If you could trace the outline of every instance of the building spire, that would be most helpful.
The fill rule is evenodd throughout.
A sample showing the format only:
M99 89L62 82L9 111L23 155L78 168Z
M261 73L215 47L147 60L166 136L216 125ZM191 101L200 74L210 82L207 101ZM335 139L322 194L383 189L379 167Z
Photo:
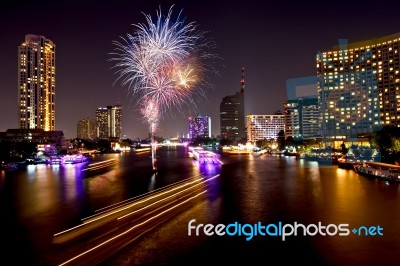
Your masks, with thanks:
M244 74L244 67L241 68L242 73L241 84L241 92L244 92L245 85Z

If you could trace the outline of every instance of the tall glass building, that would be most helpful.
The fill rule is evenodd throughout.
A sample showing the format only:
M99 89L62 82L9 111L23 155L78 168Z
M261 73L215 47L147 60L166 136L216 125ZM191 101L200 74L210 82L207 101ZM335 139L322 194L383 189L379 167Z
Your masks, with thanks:
M285 102L284 101L285 124L285 137L291 137L295 140L304 140L315 139L320 137L320 125L319 120L318 101L317 97L304 97L297 99L291 99Z
M244 68L242 68L242 72L241 87L240 91L233 95L229 95L223 98L220 104L220 138L225 139L238 140L246 137L245 119L244 104L244 89L245 85L244 78Z
M18 48L18 127L21 129L42 129L46 131L55 131L55 45L51 40L39 35L29 34L25 36L25 40Z
M118 139L122 138L122 105L116 105L114 106L101 107L96 110L97 133L97 137L101 139L113 138Z
M94 140L96 137L96 128L97 130L96 124L96 120L89 118L85 118L87 119L82 119L78 122L77 127L77 138L82 139L90 140Z
M285 138L291 137L295 140L307 140L320 138L320 121L317 92L317 80L316 76L308 76L304 77L294 78L286 80L287 94L288 99L284 103L285 125Z

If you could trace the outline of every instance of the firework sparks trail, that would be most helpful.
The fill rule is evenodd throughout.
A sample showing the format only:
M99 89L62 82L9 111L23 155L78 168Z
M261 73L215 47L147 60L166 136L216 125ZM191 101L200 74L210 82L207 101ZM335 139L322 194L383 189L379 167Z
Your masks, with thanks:
M151 99L146 99L146 100L142 102L142 105L141 112L144 118L147 122L149 126L150 135L151 139L152 164L152 166L154 170L156 169L155 164L155 160L156 144L154 141L154 136L158 126L159 120L159 108L158 104Z
M149 130L152 135L156 132L158 125L160 116L159 115L159 108L157 104L157 103L150 99L145 100L147 101L143 101L142 105L141 112L144 118L149 125Z
M155 20L148 14L144 14L147 23L134 24L136 29L135 34L128 34L125 38L121 36L122 42L114 41L116 47L111 60L116 62L114 67L118 76L116 80L124 86L128 86L128 91L135 97L142 107L140 112L149 125L150 132L153 136L163 115L167 111L185 104L196 106L193 97L196 92L204 96L200 84L205 81L204 74L207 69L203 63L214 55L206 52L211 43L206 41L202 32L198 31L195 22L185 24L185 21L181 19L182 10L174 20L172 16L172 6L166 16L162 16L161 8L157 11Z

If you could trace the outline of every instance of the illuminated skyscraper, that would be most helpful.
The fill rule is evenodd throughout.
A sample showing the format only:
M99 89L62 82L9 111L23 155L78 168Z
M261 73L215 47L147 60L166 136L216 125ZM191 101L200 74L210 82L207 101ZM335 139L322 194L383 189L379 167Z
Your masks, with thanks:
M102 139L109 138L116 138L121 139L122 135L122 105L116 105L114 106L101 107L96 110L97 133L97 137Z
M96 120L89 118L85 119L83 119L78 122L77 127L77 138L81 139L94 140L96 137L97 128L96 124Z
M318 101L316 97L305 97L294 100L289 100L284 102L285 116L285 124L286 122L285 131L285 137L291 137L295 140L305 140L314 139L320 137L320 125L319 120Z
M244 74L244 68L242 68L242 72L241 87L240 91L233 95L229 95L224 97L220 105L220 134L221 138L225 139L238 140L246 137L244 105L244 89L245 85Z
M29 34L25 36L25 40L18 48L18 127L21 129L42 129L46 131L55 131L55 46L53 42L43 36Z
M400 33L361 42L347 44L347 40L340 40L338 46L334 46L332 50L317 54L316 61L317 65L318 95L322 133L323 137L337 140L354 137L361 133L368 133L378 130L383 125L400 125Z
M193 118L194 117L189 117L189 137L192 139L197 137L198 136L208 138L206 137L211 138L211 118L207 116L202 116L198 116Z
M317 80L316 76L308 76L310 77L305 77L289 79L286 82L288 100L284 102L285 126L285 138L291 137L295 140L307 140L320 138L320 123L317 93Z

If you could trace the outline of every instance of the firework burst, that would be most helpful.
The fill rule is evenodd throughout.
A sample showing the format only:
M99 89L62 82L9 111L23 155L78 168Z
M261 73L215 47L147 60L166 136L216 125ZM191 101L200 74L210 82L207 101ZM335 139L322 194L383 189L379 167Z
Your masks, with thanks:
M115 62L114 68L116 69L117 79L124 86L128 86L128 90L137 100L139 104L148 98L158 103L160 110L160 115L166 111L185 103L195 105L194 96L205 96L202 87L206 87L204 76L206 61L215 56L205 51L212 49L212 42L206 40L203 32L198 31L195 22L185 24L180 11L176 19L172 18L172 6L165 17L159 9L154 20L149 14L144 14L147 23L134 24L136 29L135 34L129 34L125 37L121 37L121 41L114 41L115 49L111 61Z
M137 101L140 106L143 117L149 125L151 133L154 134L160 120L165 112L181 105L196 106L193 96L205 96L203 91L206 81L204 73L211 69L207 63L208 59L214 58L214 55L205 51L213 47L212 42L206 40L203 32L198 31L195 22L187 23L181 18L182 10L176 18L172 18L172 5L166 16L162 15L161 8L157 11L154 19L148 14L144 14L147 23L134 24L136 30L134 34L129 34L125 37L121 37L121 41L114 41L115 49L110 60L115 62L114 68L116 69L117 79L124 86L128 86L128 91Z

